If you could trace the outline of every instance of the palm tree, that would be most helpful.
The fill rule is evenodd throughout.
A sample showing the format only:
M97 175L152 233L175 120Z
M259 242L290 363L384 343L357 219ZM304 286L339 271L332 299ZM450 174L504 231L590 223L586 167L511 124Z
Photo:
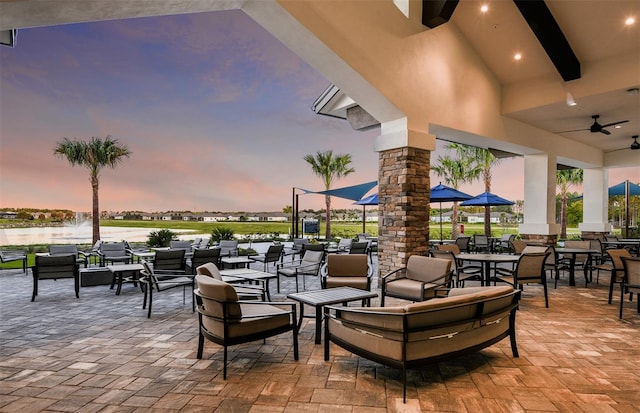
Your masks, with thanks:
M566 169L556 171L556 182L559 189L559 195L561 199L561 231L560 238L564 239L566 238L567 216L567 202L569 195L569 188L573 185L577 185L583 182L583 169Z
M94 243L100 239L99 212L99 178L100 170L104 167L109 167L114 168L122 161L124 157L129 157L131 153L125 145L119 145L119 141L108 136L103 140L93 136L90 141L71 140L66 138L56 144L54 151L54 155L66 158L72 166L79 165L89 169L93 203L92 204L92 215L93 231L92 242Z
M333 151L330 150L323 152L318 151L314 156L309 154L304 156L304 160L310 165L315 175L322 179L326 190L330 190L332 183L336 180L355 172L354 168L350 167L351 160L351 155L347 154L339 154L334 156ZM331 197L325 194L326 212L326 225L325 236L328 241L331 237Z
M474 165L467 173L468 177L467 182L482 178L484 185L485 192L491 192L492 171L492 167L499 164L500 159L496 157L487 149L455 143L451 143L447 148L455 149L459 157L465 159L465 163ZM484 229L486 237L491 237L491 206L485 206L484 213Z
M446 155L444 156L439 156L436 164L431 167L434 172L443 179L445 184L457 190L461 183L468 182L471 176L477 176L477 173L473 171L474 166L468 158L461 157L455 158ZM458 235L458 202L453 202L452 225L452 239L456 239Z

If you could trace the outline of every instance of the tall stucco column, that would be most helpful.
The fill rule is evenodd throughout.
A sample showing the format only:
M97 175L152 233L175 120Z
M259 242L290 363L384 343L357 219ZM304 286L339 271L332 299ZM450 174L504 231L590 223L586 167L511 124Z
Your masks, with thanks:
M611 231L611 225L608 221L608 171L603 168L596 168L592 169L584 169L583 192L583 221L578 225L583 237L590 237L601 234L608 233Z
M378 244L378 266L379 276L392 270L405 266L409 256L418 254L425 255L428 249L429 224L430 170L430 156L435 147L435 136L407 128L406 117L381 124L381 134L376 140L375 149L379 154L379 165L378 188L379 199L378 212L379 216L378 227L379 231Z
M560 224L556 224L555 207L556 185L556 156L548 154L537 154L533 155L525 155L524 160L524 223L519 226L519 232L522 239L543 244L554 244L561 229Z

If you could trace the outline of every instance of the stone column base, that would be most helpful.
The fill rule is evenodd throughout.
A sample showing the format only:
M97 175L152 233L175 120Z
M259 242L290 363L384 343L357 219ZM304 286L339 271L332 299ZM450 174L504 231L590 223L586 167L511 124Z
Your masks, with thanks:
M527 245L555 246L557 242L558 235L556 234L545 235L537 234L520 234L521 239L527 243Z

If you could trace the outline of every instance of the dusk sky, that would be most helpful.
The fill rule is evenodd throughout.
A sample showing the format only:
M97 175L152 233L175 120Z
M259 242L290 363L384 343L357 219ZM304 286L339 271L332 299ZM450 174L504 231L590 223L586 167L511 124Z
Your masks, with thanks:
M91 190L87 171L53 155L53 148L63 137L82 139L111 136L127 146L133 154L114 170L106 169L101 173L100 210L140 210L149 212L173 210L210 211L280 211L291 202L292 186L321 191L325 188L302 157L326 150L352 155L355 173L333 184L337 188L377 180L378 155L373 150L373 140L380 130L354 131L347 122L314 114L309 106L331 83L239 10L175 16L134 19L19 30L16 48L0 47L0 207L62 208L77 211L91 211ZM491 191L511 200L523 199L523 159L504 160L495 171ZM609 181L613 185L625 179L640 180L640 167L611 171ZM317 194L302 196L300 208L323 208L325 199ZM481 182L460 187L474 196L484 190ZM333 208L352 208L352 201L333 198ZM440 180L432 174L432 187ZM431 156L433 164L436 160L440 150Z

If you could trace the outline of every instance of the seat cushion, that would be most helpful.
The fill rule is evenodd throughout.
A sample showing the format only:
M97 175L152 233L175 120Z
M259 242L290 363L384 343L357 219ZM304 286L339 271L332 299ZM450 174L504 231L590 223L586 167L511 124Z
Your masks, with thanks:
M326 288L345 287L351 287L366 290L368 289L368 277L357 277L341 276L339 277L326 277Z
M240 319L239 321L233 322L228 325L228 336L225 338L236 338L264 332L285 327L291 324L291 318L289 313L275 306L258 304L244 304L241 305L241 311L244 317L255 316L262 314L270 314L270 316ZM224 335L224 327L223 323L215 319L203 316L202 321L204 326L208 331L217 336L222 338ZM271 314L277 314L272 317Z
M386 295L399 297L415 301L420 301L424 299L435 297L435 288L439 286L438 284L427 283L423 284L422 282L405 278L394 280L386 283Z

